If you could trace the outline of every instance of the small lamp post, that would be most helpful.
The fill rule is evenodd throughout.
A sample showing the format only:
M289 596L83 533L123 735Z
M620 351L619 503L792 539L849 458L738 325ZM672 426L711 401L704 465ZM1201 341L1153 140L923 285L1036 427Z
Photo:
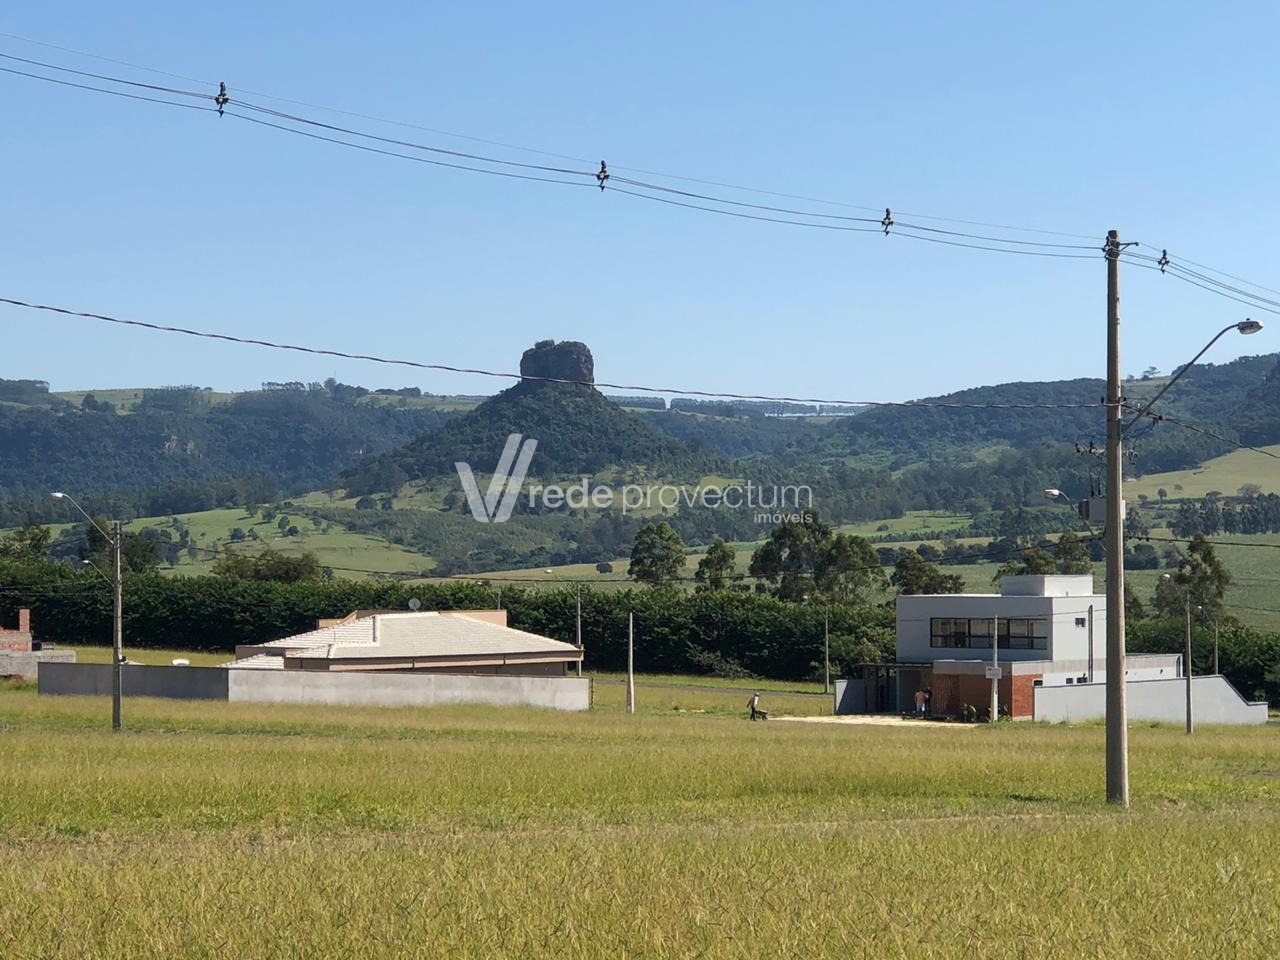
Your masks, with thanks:
M1192 666L1192 633L1190 588L1188 584L1183 590L1185 617L1185 641L1184 664L1186 710L1186 732L1189 736L1194 730L1192 706L1192 679L1193 675ZM1161 579L1172 583L1176 583L1169 574L1162 574Z
M575 582L576 626L576 644L580 654L583 653L581 595L581 583ZM569 583L556 574L552 568L546 568L544 572L552 576L562 583ZM582 672L582 661L581 656L576 665L576 675L581 678Z
M68 501L111 544L113 551L113 575L111 579L113 594L113 659L112 682L113 695L112 710L112 729L118 731L122 726L122 668L124 660L122 648L122 595L121 526L118 520L112 522L112 530L109 534L94 520L70 494L58 491L51 494L53 498Z

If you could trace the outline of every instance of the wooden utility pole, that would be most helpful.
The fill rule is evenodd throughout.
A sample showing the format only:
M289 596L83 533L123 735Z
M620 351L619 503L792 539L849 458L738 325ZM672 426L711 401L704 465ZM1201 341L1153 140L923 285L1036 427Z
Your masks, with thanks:
M577 664L576 675L582 677L582 656L584 652L583 646L582 627L581 588L581 584L576 584L576 643L580 656Z
M1192 631L1190 584L1186 584L1185 594L1185 644L1184 667L1186 710L1186 732L1189 736L1194 732L1193 709Z
M1117 230L1108 231L1105 249L1107 268L1107 291L1106 476L1106 524L1105 528L1107 620L1106 643L1106 787L1108 802L1128 807L1129 803L1126 688L1125 683L1125 627L1123 549L1124 545L1122 430L1121 408L1122 394L1120 366L1119 261L1121 249Z
M628 714L634 714L635 710L634 659L634 613L630 611L628 619L628 642L627 665L627 694L626 698L627 710Z
M122 647L123 624L122 617L122 529L120 521L115 520L112 526L112 543L114 559L113 568L113 660L112 683L113 690L112 711L112 730L120 730L122 726L122 674L124 659Z
M830 655L829 632L829 612L824 609L824 694L830 694Z

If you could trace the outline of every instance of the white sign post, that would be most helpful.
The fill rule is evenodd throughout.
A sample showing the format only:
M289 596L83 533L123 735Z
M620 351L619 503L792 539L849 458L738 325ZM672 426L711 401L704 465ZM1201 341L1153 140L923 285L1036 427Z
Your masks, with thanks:
M999 696L998 685L1003 673L999 663L998 647L999 635L999 617L993 617L993 629L991 641L992 645L992 659L991 664L986 670L986 675L990 682L990 723L995 724L998 720Z

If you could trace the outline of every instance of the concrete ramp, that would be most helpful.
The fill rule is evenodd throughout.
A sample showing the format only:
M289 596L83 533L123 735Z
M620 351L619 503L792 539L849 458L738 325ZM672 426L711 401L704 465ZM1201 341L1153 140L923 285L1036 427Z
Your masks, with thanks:
M1236 725L1265 724L1268 719L1268 703L1246 701L1224 676L1207 675L1192 678L1193 722L1198 725ZM1033 718L1049 722L1081 722L1104 719L1105 715L1105 683L1034 687ZM1126 688L1128 720L1138 722L1185 724L1185 678L1128 681Z

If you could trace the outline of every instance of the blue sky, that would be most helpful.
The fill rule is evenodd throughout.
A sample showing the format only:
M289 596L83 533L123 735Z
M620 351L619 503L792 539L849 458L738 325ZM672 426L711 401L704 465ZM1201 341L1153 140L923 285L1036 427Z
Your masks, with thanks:
M1274 4L775 4L358 4L317 13L316 3L223 3L213 5L64 3L6 10L0 30L245 89L610 163L928 215L1102 235L1107 228L1276 288L1276 38L1280 17ZM1103 374L1105 266L1098 262L1006 256L858 233L838 233L730 219L594 191L502 180L365 154L214 116L121 100L0 74L6 121L0 129L0 295L127 317L420 360L509 369L535 339L584 339L594 350L600 379L707 389L900 400L984 383ZM44 377L57 389L178 383L242 389L269 380L338 379L375 386L417 385L434 392L492 392L504 383L334 361L65 320L5 307L0 377ZM1122 281L1125 371L1176 365L1249 309L1148 271L1128 268ZM0 52L185 88L192 85L0 37ZM307 110L316 118L465 151L481 144ZM1221 342L1211 360L1280 349L1280 319L1259 337ZM538 155L483 147L510 159L538 162Z

